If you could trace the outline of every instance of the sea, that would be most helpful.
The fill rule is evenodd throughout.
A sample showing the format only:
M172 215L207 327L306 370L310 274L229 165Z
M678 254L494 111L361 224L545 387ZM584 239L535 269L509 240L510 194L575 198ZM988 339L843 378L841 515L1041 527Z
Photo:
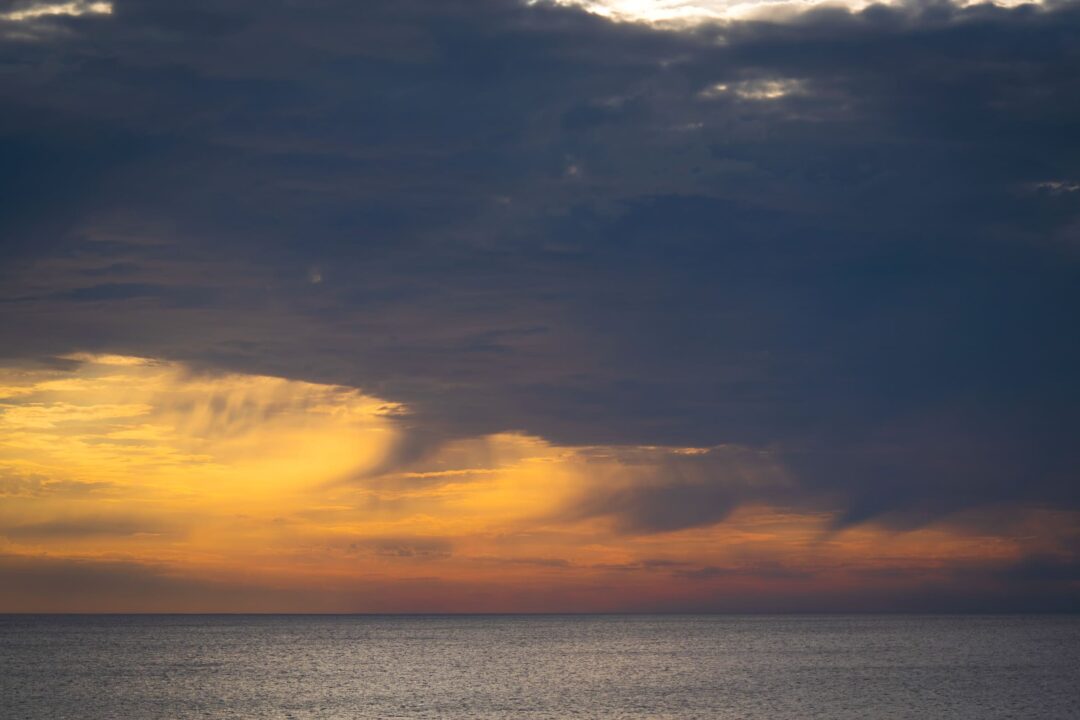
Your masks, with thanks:
M476 718L491 719L640 719L789 720L1080 719L1080 616L660 615L463 616L137 615L52 616L0 615L0 717L4 720L184 720L188 718L302 719Z

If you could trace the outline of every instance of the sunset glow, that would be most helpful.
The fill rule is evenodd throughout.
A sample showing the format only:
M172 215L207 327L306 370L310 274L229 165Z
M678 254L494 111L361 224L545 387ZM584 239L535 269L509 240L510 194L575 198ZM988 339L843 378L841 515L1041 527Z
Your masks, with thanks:
M8 568L34 563L59 573L96 570L124 575L131 590L121 599L107 587L48 597L43 589L6 587L0 598L13 607L185 610L215 608L225 594L237 595L239 608L385 611L391 606L409 611L693 608L716 602L734 607L792 593L825 599L849 591L873 608L895 583L951 583L954 573L991 569L1036 553L1055 553L1074 527L1068 515L1031 510L1009 528L975 529L951 521L905 532L867 524L836 532L829 509L786 508L753 503L735 507L722 522L669 530L635 525L633 516L619 518L620 500L642 489L696 482L693 469L711 458L733 484L776 488L790 481L770 457L739 448L561 447L527 435L505 434L447 440L422 457L396 465L391 461L407 430L408 408L365 395L359 390L260 376L200 373L175 362L120 356L74 355L52 366L4 369L0 421L0 551ZM210 589L196 596L163 588L188 585ZM594 508L598 497L611 511Z
M0 7L0 452L0 612L294 612L1064 612L1080 604L1080 274L1079 78L1075 66L1080 7L1075 0L916 3L851 0L545 0L173 3L138 0L11 0Z

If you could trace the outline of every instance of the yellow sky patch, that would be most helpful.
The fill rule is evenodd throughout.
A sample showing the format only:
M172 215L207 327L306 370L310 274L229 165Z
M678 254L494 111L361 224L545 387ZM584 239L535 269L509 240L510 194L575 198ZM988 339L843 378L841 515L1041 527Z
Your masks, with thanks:
M398 467L387 463L402 440L408 409L350 388L255 375L197 373L179 363L118 356L75 355L57 367L0 369L0 555L50 561L134 563L216 583L236 578L299 591L377 582L450 582L507 593L531 587L599 601L602 586L650 596L688 595L805 581L869 568L936 569L956 564L1014 560L1032 549L1053 552L1052 529L1073 527L1071 522L1028 523L1022 536L985 537L944 526L894 533L868 525L833 533L828 512L743 504L724 520L668 531L629 531L602 511L576 514L573 508L592 492L623 493L665 486L673 462L679 483L736 483L741 487L787 487L791 481L770 454L741 448L561 447L535 437L510 433L445 441L421 459Z

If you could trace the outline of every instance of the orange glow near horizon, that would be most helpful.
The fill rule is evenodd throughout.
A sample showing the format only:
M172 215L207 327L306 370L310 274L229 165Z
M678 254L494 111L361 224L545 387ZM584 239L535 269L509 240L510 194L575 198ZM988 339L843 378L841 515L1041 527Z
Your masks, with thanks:
M1061 537L1075 531L1075 518L1038 510L1022 511L1011 532L977 531L958 521L899 532L868 524L833 532L830 513L746 503L715 524L667 531L632 531L604 515L573 512L586 488L616 489L658 482L656 469L675 456L727 452L743 483L789 483L782 468L766 456L738 448L560 447L536 437L510 433L446 441L409 465L393 466L394 453L404 438L408 409L349 388L252 375L197 373L179 363L121 356L76 355L55 366L0 369L0 561L26 584L0 588L0 611L85 610L492 611L694 609L797 593L827 595L871 586L882 592L913 577L932 583L952 569L1015 562L1028 555L1053 554ZM76 580L99 573L101 583Z

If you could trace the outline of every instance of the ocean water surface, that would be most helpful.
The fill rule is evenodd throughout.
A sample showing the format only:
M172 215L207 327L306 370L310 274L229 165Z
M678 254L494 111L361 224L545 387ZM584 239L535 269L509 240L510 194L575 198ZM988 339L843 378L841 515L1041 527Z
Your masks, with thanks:
M0 616L0 716L7 720L183 720L187 718L559 718L862 719L1080 719L1080 617L1066 616Z

